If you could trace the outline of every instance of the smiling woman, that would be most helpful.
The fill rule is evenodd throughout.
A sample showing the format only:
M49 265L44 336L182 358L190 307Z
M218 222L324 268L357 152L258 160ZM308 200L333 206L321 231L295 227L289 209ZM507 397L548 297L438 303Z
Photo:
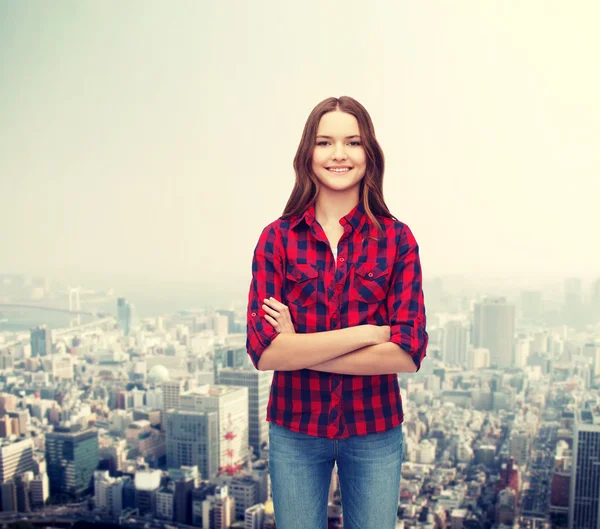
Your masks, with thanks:
M402 433L403 411L396 373L418 371L425 355L428 342L418 246L409 227L392 216L384 201L382 191L384 160L369 114L360 103L350 97L328 98L314 108L307 120L294 161L296 182L282 216L263 229L254 252L247 318L247 350L256 369L274 371L266 418L270 425L269 459L276 521L279 529L324 528L327 518L327 498L333 466L338 463L345 529L391 529L395 527L402 457Z

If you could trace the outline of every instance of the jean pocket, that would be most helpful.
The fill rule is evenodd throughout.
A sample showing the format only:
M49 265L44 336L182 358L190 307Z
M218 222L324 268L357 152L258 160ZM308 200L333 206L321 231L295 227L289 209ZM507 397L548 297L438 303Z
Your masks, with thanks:
M388 266L375 261L369 261L367 262L358 262L355 264L354 287L356 297L360 300L366 303L377 303L382 301L386 298L391 268Z
M317 298L319 275L318 269L309 264L297 263L291 263L288 267L286 276L287 280L287 288L286 297L288 302L304 307L310 306L316 302Z

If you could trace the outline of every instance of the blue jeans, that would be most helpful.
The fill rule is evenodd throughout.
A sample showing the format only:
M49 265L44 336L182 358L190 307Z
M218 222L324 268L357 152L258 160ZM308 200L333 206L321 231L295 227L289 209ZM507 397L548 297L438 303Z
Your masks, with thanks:
M337 462L342 504L344 529L395 529L396 523L401 473L403 440L401 424L385 432L358 436L335 440L293 432L286 428L269 422L269 466L276 523L278 529L327 529L327 514L328 496L333 466Z

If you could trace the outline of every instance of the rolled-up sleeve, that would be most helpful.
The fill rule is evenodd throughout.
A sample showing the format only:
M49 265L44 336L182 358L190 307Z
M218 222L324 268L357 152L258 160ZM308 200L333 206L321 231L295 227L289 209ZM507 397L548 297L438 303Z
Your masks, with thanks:
M418 245L411 231L407 225L402 226L397 242L397 254L392 273L390 286L387 298L387 306L391 330L391 341L412 356L417 372L425 355L428 343L428 335L426 331L426 315L422 285L422 277Z
M281 248L275 228L268 225L263 231L255 248L252 263L252 277L248 297L247 320L247 333L246 348L253 365L257 370L259 359L264 351L278 334L271 324L264 318L265 312L262 307L264 298L274 297L281 302L283 267Z

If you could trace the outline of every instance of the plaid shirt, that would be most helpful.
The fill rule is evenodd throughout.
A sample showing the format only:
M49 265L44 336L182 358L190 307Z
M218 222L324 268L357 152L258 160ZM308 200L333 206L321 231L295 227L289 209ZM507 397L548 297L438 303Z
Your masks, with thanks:
M257 368L260 355L279 334L264 317L263 300L271 296L287 305L297 333L312 333L366 324L391 325L391 340L412 356L418 371L428 343L418 244L407 224L384 217L378 217L386 236L379 242L368 237L379 237L379 233L366 214L362 202L340 220L345 232L339 242L336 263L325 233L315 218L315 207L311 205L302 215L274 221L263 230L254 251L247 317L247 351L253 364ZM274 371L266 419L297 432L334 439L385 431L403 422L402 400L400 395L397 374L363 376L329 373L306 369L291 371Z

